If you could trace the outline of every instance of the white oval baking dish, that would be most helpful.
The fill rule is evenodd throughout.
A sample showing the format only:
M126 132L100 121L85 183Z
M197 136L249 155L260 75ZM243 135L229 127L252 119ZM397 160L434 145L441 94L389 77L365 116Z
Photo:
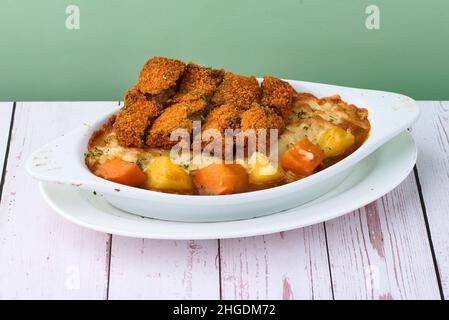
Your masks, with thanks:
M180 195L163 193L130 187L101 179L90 172L83 161L89 138L113 113L107 114L91 124L86 124L71 132L56 139L33 153L27 162L27 170L31 176L41 181L72 185L97 193L117 208L142 216L166 220L197 222L226 221L252 218L282 211L298 206L316 198L331 190L343 181L354 165L374 151L380 146L410 126L419 117L419 108L414 100L403 95L393 93L290 80L286 80L299 92L308 92L320 97L338 94L347 102L368 109L371 126L370 136L362 146L351 155L334 165L307 178L271 189L231 195L211 196Z

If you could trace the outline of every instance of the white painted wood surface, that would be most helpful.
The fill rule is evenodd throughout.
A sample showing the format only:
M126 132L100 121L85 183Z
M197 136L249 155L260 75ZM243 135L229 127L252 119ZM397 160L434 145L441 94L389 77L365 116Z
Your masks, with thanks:
M421 102L420 105L422 112L420 120L413 128L412 132L418 144L418 155L417 170L421 186L431 234L431 239L434 247L437 264L445 299L449 299L449 102Z
M110 102L82 103L49 103L17 103L9 155L7 172L0 209L0 298L13 298L33 299L46 298L75 299L80 298L101 299L106 297L108 275L109 235L96 232L79 227L66 221L54 213L43 200L38 188L38 184L29 177L24 168L25 161L31 152L52 139L112 108L114 104Z
M13 103L7 102L0 102L0 176L3 169L4 164L4 160L5 154L7 147L9 132L13 107ZM1 175L0 178L1 180Z
M224 299L332 299L331 285L328 264L324 230L323 224L270 235L237 239L220 240L221 256L221 269L222 295Z
M373 203L352 213L330 221L326 222L326 227L331 270L335 299L440 299L436 276L417 189L413 172L401 185L385 196Z
M203 241L173 241L141 239L136 239L113 236L109 292L109 299L220 299L219 272L218 245L217 240Z
M418 185L413 174L395 190L372 204L340 218L310 227L271 235L237 239L202 241L167 241L135 239L108 235L81 228L63 220L45 204L38 190L37 183L29 178L24 169L24 163L30 152L51 139L84 122L89 122L118 104L114 102L52 103L17 103L3 194L0 205L0 298L121 299L169 298L190 299L336 299L440 299L439 280L445 297L449 295L449 104L436 102L421 103L422 117L412 130L419 146L418 173L429 224L430 240L426 228L426 216L422 210ZM13 103L0 103L0 162L5 151ZM439 278L436 273L432 253L438 263Z

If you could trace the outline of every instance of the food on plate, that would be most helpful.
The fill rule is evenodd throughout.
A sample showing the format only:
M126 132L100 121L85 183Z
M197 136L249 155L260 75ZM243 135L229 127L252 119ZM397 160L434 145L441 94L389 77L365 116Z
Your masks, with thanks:
M157 148L170 148L178 142L170 139L172 132L178 129L185 129L190 134L193 128L193 124L191 118L190 120L188 110L184 103L180 102L169 107L155 120L148 133L146 141L147 146Z
M161 57L153 57L145 63L140 73L138 81L136 85L139 90L145 94L151 95L153 98L157 98L160 102L164 102L174 94L179 80L184 73L186 67L184 63L178 60Z
M289 83L276 78L271 76L265 76L261 85L263 94L262 100L262 104L268 106L272 108L285 120L287 120L291 108L292 102L295 92Z
M136 84L125 93L124 106L90 137L85 158L86 164L92 173L104 179L134 187L162 192L189 195L224 195L261 190L278 186L299 180L323 170L348 156L360 147L369 136L370 126L367 110L345 102L337 95L320 98L306 92L298 92L286 81L266 75L260 84L255 77L239 75L219 69L214 69L163 57L153 57L146 62L141 71Z
M97 175L105 179L118 183L130 186L138 187L143 185L147 180L146 176L138 166L137 164L130 162L125 161L119 158L112 158L99 166L95 173Z
M184 170L180 167L174 164L170 158L170 157L162 155L155 158L147 167L146 171L149 177L146 182L146 187L150 189L164 191L189 192L192 188L192 184L190 175Z
M281 164L284 169L292 172L300 176L307 176L313 173L314 171L321 163L325 159L325 155L322 149L318 146L312 143L308 138L304 138L298 142L281 155Z
M133 88L126 92L125 97L125 106L117 115L114 124L114 129L117 135L117 138L121 145L129 147L142 147L145 142L145 137L148 127L148 123L153 121L159 114L163 108L162 104L155 100L148 100L145 95L135 88Z
M285 176L285 172L282 167L274 164L267 156L263 154L258 152L254 152L249 161L249 169L250 181L255 184L259 184L275 182L282 180Z
M321 134L318 141L319 146L324 152L327 157L334 157L339 155L343 153L350 147L354 144L355 140L354 136L349 129L344 129L338 126L334 126Z
M248 174L245 168L238 164L227 164L219 163L217 164L212 164L197 171L194 175L194 182L199 194L212 195L220 195L238 193L244 192L249 184Z
M187 66L178 90L173 99L175 101L188 101L200 99L203 100L209 100L212 96L218 86L222 82L224 74L224 70L213 70L215 69L200 66L190 62Z
M260 102L262 91L256 78L253 76L248 77L234 74L230 72L226 72L222 81L215 92L212 98L212 106L219 106L226 103L235 105L240 110L246 110L250 108L253 102Z

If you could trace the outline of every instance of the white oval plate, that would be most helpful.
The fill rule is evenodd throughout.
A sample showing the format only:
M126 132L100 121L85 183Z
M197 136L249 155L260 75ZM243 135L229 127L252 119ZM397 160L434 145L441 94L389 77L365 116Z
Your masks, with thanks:
M194 223L165 221L141 217L116 209L106 202L102 197L75 187L50 183L41 183L41 190L44 197L51 207L68 220L85 227L103 232L132 237L160 239L182 239L186 240L228 238L251 236L273 233L308 226L341 216L365 205L379 198L397 186L408 176L416 161L417 153L416 144L409 133L404 132L393 139L356 165L346 180L335 189L323 196L302 206L279 213L252 219L227 222Z
M361 160L368 156L379 147L411 126L419 115L419 108L413 99L399 94L361 89L350 88L291 80L287 80L299 92L309 92L320 97L332 95L338 93L346 101L368 109L371 126L370 135L363 145L347 157L326 169L300 180L269 189L229 195L211 196L178 195L141 189L118 184L98 177L89 171L85 163L84 154L87 144L94 130L98 129L112 114L105 115L90 126L85 125L57 139L36 151L27 161L27 170L36 179L47 182L57 182L76 186L81 189L100 193L114 206L131 213L153 218L187 222L207 222L232 221L262 216L297 207L321 196L338 186Z

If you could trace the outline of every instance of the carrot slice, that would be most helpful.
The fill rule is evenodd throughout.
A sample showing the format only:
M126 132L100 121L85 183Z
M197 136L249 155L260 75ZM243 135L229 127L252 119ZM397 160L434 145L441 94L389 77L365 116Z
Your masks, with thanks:
M142 171L137 164L125 161L119 158L114 158L107 161L103 164L99 166L95 173L98 176L111 181L129 186L138 187L144 184L147 179L146 175Z
M248 175L245 168L238 164L212 164L197 171L193 179L194 183L200 194L219 195L238 193L246 190L249 183Z
M306 138L297 143L291 148L284 153L281 158L281 165L284 169L292 172L298 175L305 176L312 174L315 170L325 158L325 154L321 149Z

